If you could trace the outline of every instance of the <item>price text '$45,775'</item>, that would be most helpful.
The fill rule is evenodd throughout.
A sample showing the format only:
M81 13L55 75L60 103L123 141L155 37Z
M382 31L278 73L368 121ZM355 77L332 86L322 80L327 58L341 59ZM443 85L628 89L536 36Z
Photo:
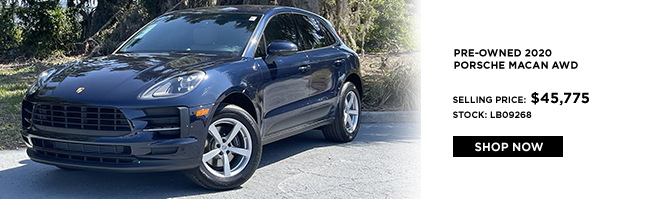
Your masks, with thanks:
M531 94L532 100L531 102L536 105L536 104L540 102L557 104L562 105L568 103L578 103L580 102L585 104L589 102L589 93L587 92L564 92L563 94L559 94L555 92L549 93L545 93L542 95L535 92Z

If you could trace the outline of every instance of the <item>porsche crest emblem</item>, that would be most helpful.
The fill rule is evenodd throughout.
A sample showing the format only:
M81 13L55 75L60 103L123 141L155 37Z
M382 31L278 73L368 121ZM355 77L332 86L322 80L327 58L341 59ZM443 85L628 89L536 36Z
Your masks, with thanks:
M78 94L84 91L85 88L84 87L80 87L76 89L76 93Z

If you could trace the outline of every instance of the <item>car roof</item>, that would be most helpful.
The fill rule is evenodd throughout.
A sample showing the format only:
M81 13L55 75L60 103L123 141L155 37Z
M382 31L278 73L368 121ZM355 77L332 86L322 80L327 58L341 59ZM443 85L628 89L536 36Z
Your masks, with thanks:
M305 12L309 12L298 8L268 5L230 5L228 6L218 6L195 8L187 9L170 12L171 13L194 13L198 12L206 14L219 13L236 13L257 14L266 14L271 13L277 11L290 11Z

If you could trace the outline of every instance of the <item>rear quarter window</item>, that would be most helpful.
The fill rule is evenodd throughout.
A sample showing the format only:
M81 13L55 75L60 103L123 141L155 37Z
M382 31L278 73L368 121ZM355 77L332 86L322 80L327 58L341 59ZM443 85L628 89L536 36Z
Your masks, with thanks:
M314 49L328 46L332 45L336 42L332 37L327 28L321 21L313 17L297 14L295 16L296 20L296 24L299 32L302 38L300 45L305 50Z

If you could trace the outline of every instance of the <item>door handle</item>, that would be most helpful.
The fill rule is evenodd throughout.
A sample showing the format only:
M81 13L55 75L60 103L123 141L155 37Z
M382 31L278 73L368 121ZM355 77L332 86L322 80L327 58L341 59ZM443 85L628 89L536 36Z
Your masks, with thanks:
M343 64L345 61L345 59L338 59L334 61L335 65L335 66L339 66L343 65Z
M298 68L301 72L306 72L310 70L311 66L309 65L305 65Z

